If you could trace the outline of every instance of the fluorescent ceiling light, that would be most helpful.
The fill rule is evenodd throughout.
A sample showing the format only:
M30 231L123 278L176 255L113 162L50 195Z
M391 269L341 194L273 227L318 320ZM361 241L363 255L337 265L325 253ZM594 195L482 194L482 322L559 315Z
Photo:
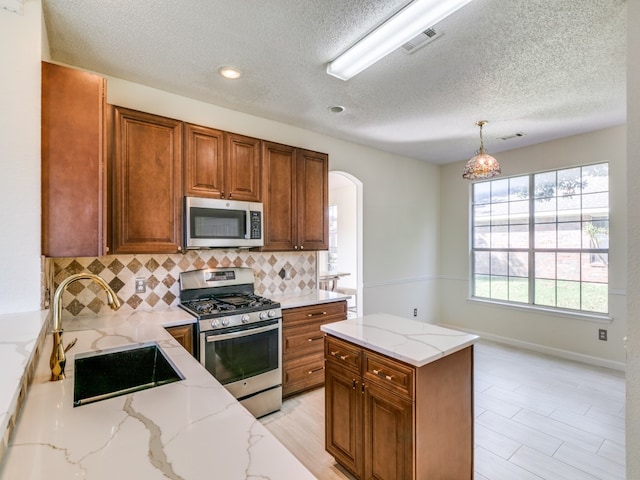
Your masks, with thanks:
M327 73L345 81L351 78L401 46L428 28L433 26L472 0L415 0L381 25L330 63L327 67Z

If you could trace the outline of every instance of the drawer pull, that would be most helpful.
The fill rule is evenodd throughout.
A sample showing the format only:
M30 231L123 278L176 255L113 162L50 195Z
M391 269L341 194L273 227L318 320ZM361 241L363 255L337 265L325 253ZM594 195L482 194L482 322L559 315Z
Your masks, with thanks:
M319 336L321 337L308 338L308 342L311 342L317 340L323 340L324 337L323 336Z
M326 315L328 313L325 311L321 312L319 312L311 313L306 316L310 317Z
M319 371L324 370L324 367L319 367L321 368L312 369L314 370L309 370L308 373L309 375Z
M390 381L394 377L391 375L387 375L383 373L383 372L379 370L373 369L373 373L378 376Z
M346 360L348 357L348 355L341 355L340 356L339 351L330 351L331 355L335 357L337 356L338 357L342 360Z

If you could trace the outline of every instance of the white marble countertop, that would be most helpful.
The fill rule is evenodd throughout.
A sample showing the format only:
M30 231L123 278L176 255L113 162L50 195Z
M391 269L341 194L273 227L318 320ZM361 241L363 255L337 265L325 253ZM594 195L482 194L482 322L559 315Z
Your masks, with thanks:
M329 334L385 355L418 367L434 361L474 344L478 340L478 336L455 330L387 314L374 314L343 321L322 325L321 330Z
M26 375L26 370L34 355L39 337L45 325L48 316L46 311L31 312L0 315L0 363L3 367L3 373L0 379L0 433L4 437L8 426L18 407L18 399L23 381ZM3 445L0 452L4 451L5 446L3 437Z
M166 332L163 326L177 325L194 321L191 316L177 307L158 311L83 317L81 321L64 321L64 345L77 336L77 344L67 352L66 380L50 383L48 361L51 339L47 340L14 433L0 468L0 480L53 478L102 480L120 478L197 480L202 479L314 479L311 473L218 382ZM150 341L156 341L185 378L181 381L73 408L74 358L75 354Z
M317 289L309 292L290 294L264 294L269 298L280 303L283 309L300 307L318 304L335 302L337 301L346 300L352 296L340 293L331 291Z

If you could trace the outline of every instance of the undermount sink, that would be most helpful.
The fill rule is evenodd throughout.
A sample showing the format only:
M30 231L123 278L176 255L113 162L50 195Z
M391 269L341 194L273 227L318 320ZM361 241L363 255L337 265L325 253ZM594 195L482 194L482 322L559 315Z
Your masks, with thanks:
M155 341L142 344L138 344L92 352L76 354L74 364L74 407L130 393L163 385L184 379L182 375L167 357Z

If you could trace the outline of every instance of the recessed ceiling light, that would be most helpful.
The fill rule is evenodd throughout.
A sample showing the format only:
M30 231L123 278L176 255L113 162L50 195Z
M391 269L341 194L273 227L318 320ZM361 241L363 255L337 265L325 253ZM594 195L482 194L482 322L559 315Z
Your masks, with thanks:
M228 79L237 79L241 77L242 76L242 72L238 69L236 67L228 66L223 66L218 69L218 73L222 76Z
M333 113L340 114L338 113L342 113L345 111L345 107L341 106L330 106L332 107L328 107L328 110Z

